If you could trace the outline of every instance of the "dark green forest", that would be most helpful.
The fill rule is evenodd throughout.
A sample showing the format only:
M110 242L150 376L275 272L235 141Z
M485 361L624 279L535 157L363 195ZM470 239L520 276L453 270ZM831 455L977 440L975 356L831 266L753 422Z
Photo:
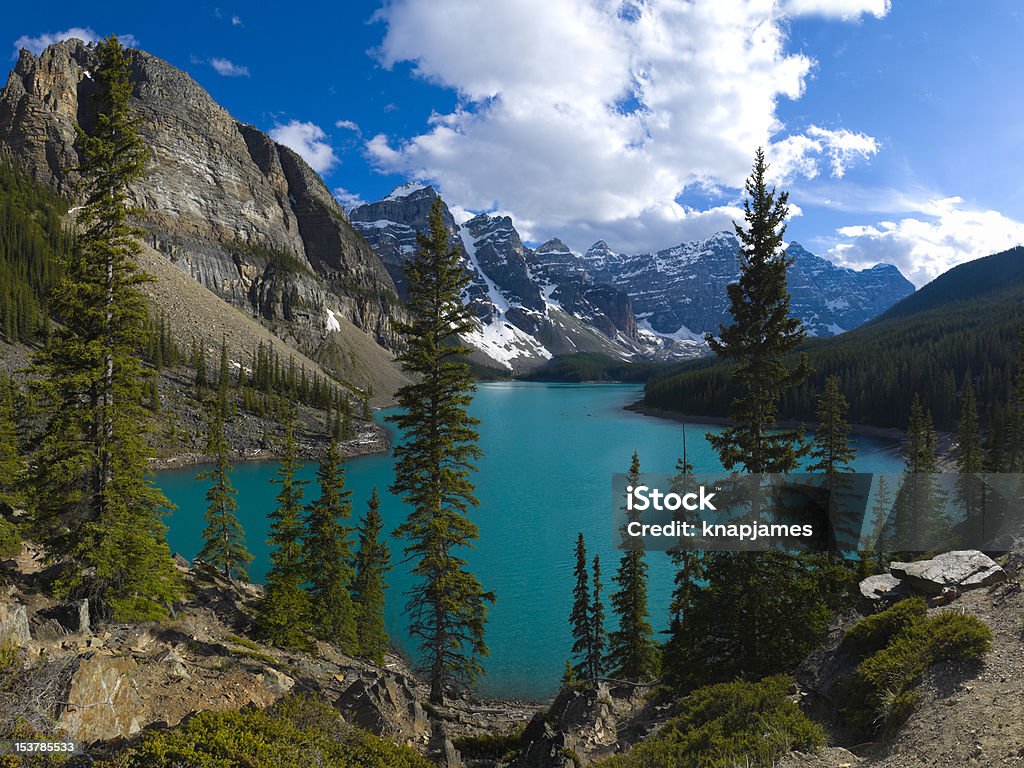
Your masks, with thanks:
M960 387L968 370L973 380L983 424L998 422L1009 394L1018 353L1018 333L1024 314L1024 248L1020 247L955 267L865 326L833 338L809 340L793 353L807 352L814 370L808 380L780 398L779 418L814 422L817 396L829 376L837 376L850 405L849 418L853 423L904 428L909 415L912 395L918 393L925 408L931 410L938 429L951 429L958 419ZM697 416L725 416L735 393L730 383L730 366L713 357L675 367L647 382L644 404Z
M5 162L0 162L0 336L10 341L33 341L46 332L48 314L46 298L60 278L59 262L70 251L72 239L62 222L68 207L63 200L45 188L26 179Z

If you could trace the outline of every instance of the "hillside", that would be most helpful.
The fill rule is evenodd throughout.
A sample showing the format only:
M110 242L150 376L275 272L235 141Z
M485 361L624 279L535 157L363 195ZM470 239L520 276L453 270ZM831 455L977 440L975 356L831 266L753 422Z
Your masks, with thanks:
M815 399L828 375L837 375L850 405L849 418L856 423L890 427L904 427L913 393L919 394L940 428L950 428L958 416L957 396L966 371L972 372L984 423L996 404L1006 401L1018 353L1017 334L1024 312L1024 248L1017 248L967 263L949 271L864 326L829 340L810 340L801 348L809 354L814 372L808 381L780 403L780 418L814 420ZM724 416L733 395L728 383L728 366L711 359L678 367L649 382L643 403L647 406L699 416Z
M393 324L402 314L395 287L382 262L352 225L319 176L294 152L258 130L236 120L186 73L141 50L129 51L133 109L139 120L139 132L151 152L146 175L128 190L138 209L147 244L168 263L287 342L293 350L318 359L357 386L383 392L394 389L395 371L382 371L380 360L398 343ZM96 66L94 48L74 39L54 44L37 56L23 50L0 95L0 156L32 180L57 193L75 209L76 128L94 121L92 69ZM168 314L172 327L187 323L189 307L177 307L178 314ZM200 328L219 341L216 325L200 324ZM353 330L382 350L371 350ZM362 363L351 358L364 352L371 357Z

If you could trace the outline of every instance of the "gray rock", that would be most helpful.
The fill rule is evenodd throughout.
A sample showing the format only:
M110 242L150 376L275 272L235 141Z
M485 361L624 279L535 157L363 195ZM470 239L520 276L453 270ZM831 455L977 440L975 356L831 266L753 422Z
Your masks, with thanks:
M414 692L403 680L387 674L387 676L357 679L344 691L335 704L349 722L378 735L395 735L416 739L427 735L427 720Z
M895 562L890 564L890 573L906 583L916 591L931 595L941 594L946 587L956 587L960 592L992 585L1006 579L1007 573L988 556L977 550L950 551L931 559L907 563Z
M895 602L909 595L911 590L896 577L890 574L880 574L871 576L860 582L859 589L862 599L870 604Z
M70 632L57 619L51 618L41 618L37 616L34 620L32 627L34 639L40 642L50 643L55 642L60 642L69 636Z
M30 631L26 606L18 604L0 603L0 645L11 643L22 645L30 640Z
M58 728L77 740L88 742L126 738L141 730L138 718L142 708L140 699L131 682L131 674L137 665L131 658L106 656L93 653L80 658L69 685L64 706L57 723Z
M88 600L81 599L39 611L37 615L45 620L43 624L49 624L54 620L63 630L63 635L78 634L88 634L90 630L90 616Z

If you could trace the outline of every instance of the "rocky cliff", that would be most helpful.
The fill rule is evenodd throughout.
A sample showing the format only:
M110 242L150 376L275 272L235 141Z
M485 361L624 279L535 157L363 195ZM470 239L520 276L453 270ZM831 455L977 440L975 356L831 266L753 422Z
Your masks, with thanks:
M129 189L151 246L221 298L258 317L310 355L316 353L338 317L345 318L386 346L393 346L396 288L380 259L352 226L317 174L295 153L253 127L238 122L185 73L143 50L129 52L134 109L139 118L139 131L151 152L148 174ZM0 150L31 176L75 198L76 126L88 127L94 117L92 71L96 65L94 49L75 39L52 45L36 57L23 49L0 97Z

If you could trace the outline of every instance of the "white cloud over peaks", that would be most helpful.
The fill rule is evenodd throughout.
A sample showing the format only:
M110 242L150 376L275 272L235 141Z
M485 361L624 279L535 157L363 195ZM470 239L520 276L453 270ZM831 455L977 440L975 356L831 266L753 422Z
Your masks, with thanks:
M351 192L343 187L336 187L333 191L333 195L337 201L347 213L356 207L365 204L365 201L359 194Z
M90 27L71 27L65 30L51 33L43 33L35 37L24 35L18 38L13 44L14 48L12 58L17 58L21 49L28 49L33 55L38 55L50 45L69 39L78 39L88 44L99 42L100 36ZM137 47L138 43L137 38L131 34L118 35L120 43L126 47Z
M749 171L753 149L763 144L776 173L783 177L818 175L824 165L832 176L841 176L851 163L879 150L873 138L847 129L828 130L814 126L801 135L787 134L775 113L780 98L799 99L814 62L804 55L785 51L785 2L766 0L739 3L710 0L651 0L628 7L611 0L519 0L514 3L467 3L462 0L392 0L376 16L387 28L377 54L385 68L409 60L418 76L458 91L461 104L450 114L434 115L424 132L404 142L380 134L367 141L367 152L381 170L438 181L443 195L473 210L506 209L535 224L538 236L591 231L622 236L610 244L622 250L646 248L679 239L683 221L708 226L724 217L707 212L701 216L676 202L688 185L737 189ZM883 14L888 6L876 0L802 0L792 12L846 15Z
M293 120L284 125L277 125L268 133L275 141L288 147L296 152L316 171L322 175L338 164L338 159L333 149L328 142L325 132L317 125L311 122Z
M832 248L830 255L840 263L860 268L882 262L895 264L917 286L923 285L957 264L1005 250L1024 243L1024 223L1013 220L994 210L973 210L965 207L960 197L927 200L918 204L918 213L895 221L881 221L873 225L842 226L836 233L843 239Z
M246 77L250 76L249 70L246 66L238 65L228 59L215 57L210 60L210 64L215 70L219 74L226 77L237 77L241 76Z

